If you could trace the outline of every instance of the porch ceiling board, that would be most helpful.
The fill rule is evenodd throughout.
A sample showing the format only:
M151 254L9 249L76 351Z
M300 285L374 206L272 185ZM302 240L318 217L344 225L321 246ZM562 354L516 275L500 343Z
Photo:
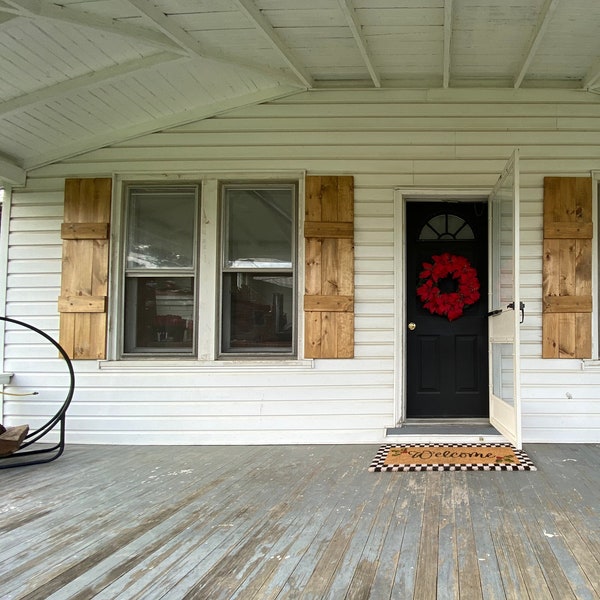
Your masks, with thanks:
M236 107L235 98L278 96L272 90L282 86L282 93L309 88L403 88L436 89L485 87L506 89L540 87L596 90L600 81L600 4L595 0L511 0L510 6L503 0L380 0L305 0L300 6L296 0L230 0L217 4L209 0L131 0L124 2L101 0L0 0L0 156L10 163L31 168L81 152L131 137L132 130L155 131L162 123L187 124L191 115L211 116L222 107Z

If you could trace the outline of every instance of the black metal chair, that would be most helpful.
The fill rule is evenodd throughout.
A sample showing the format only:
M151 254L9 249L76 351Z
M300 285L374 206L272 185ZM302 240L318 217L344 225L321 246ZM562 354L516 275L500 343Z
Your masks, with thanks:
M56 459L63 453L65 446L66 414L74 394L75 382L74 370L70 359L66 352L59 343L43 331L27 323L14 319L0 316L0 320L18 325L31 330L43 337L55 346L66 363L70 381L68 392L58 412L43 425L26 434L16 451L8 455L0 456L0 469L21 466L40 464L50 462ZM59 434L59 442L32 448L33 445L40 441L55 429L57 427Z

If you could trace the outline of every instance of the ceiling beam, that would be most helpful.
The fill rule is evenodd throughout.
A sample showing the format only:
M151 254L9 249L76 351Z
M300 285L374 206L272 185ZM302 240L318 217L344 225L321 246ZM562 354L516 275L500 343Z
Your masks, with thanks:
M150 120L90 137L62 147L48 153L28 157L24 161L24 168L29 170L43 166L60 160L64 160L77 155L131 139L205 119L230 111L275 100L306 91L298 86L278 86L239 96L229 98L213 103L190 108L183 111L160 118Z
M587 90L597 87L600 79L600 59L597 59L588 71L585 76L582 82L582 89Z
M380 77L375 68L369 52L367 46L366 40L362 34L362 27L356 14L356 10L352 3L352 0L338 0L339 5L348 23L350 29L373 82L376 88L381 88L381 82Z
M127 0L133 6L143 15L152 21L157 28L174 43L186 52L207 59L237 67L250 68L276 78L278 81L285 80L285 73L281 70L265 67L264 65L229 56L224 53L213 50L209 51L205 50L198 40L166 15L149 0Z
M552 16L558 5L559 0L546 0L539 16L536 28L532 36L528 49L522 62L517 76L513 85L515 89L520 87L525 77L531 63L537 51L545 33L551 21Z
M444 5L444 37L443 60L443 87L448 88L450 83L451 65L451 50L453 30L453 0L445 0Z
M16 15L8 13L3 12L1 6L0 9L0 27L4 25L6 23L16 18Z
M38 0L3 0L6 5L10 5L11 8L2 8L2 11L11 13L23 17L55 20L115 34L158 47L181 53L181 48L163 34L152 29L129 24L114 19L102 17L85 12Z
M10 113L75 93L80 90L92 87L108 81L170 61L185 58L181 55L167 52L162 52L142 58L137 59L96 71L67 80L12 99L0 104L0 116L5 116Z
M26 181L26 171L15 163L6 159L0 157L0 182L4 182L20 186L24 185Z
M314 87L314 83L311 76L300 64L298 60L276 32L272 26L263 15L261 11L255 5L252 0L234 0L235 4L242 10L247 17L277 51L286 64L293 72L298 79L308 88Z

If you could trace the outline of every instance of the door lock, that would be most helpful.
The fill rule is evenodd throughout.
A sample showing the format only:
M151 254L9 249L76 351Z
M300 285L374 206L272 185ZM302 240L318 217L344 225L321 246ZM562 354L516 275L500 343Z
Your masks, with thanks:
M416 324L414 322L410 322L408 325L408 329L412 331L414 331L416 328Z

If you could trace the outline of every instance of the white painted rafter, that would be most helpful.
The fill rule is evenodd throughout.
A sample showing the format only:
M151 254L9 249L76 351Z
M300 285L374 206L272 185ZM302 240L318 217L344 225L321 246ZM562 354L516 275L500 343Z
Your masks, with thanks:
M293 54L261 12L251 0L234 0L235 4L242 10L247 17L277 51L286 64L293 72L306 88L311 88L315 85L310 74L301 66L299 61Z
M38 0L4 0L5 6L0 10L24 17L55 20L115 34L176 52L182 52L180 47L163 34L152 29L121 22L115 19L106 18L89 13Z
M203 58L238 67L249 68L275 77L279 80L285 79L285 75L283 71L275 69L271 69L259 64L239 58L234 58L223 53L215 51L208 52L200 43L197 39L164 14L161 10L148 0L128 0L129 4L135 7L139 12L152 21L157 28L174 43L187 52Z
M443 60L443 87L448 88L450 83L451 67L451 52L453 28L453 0L445 0L444 5L444 37Z
M8 22L16 18L16 15L2 12L1 6L0 8L0 27L7 23Z
M4 182L20 186L25 184L26 178L26 171L14 162L0 157L0 183Z
M54 151L29 157L24 160L24 168L28 170L39 167L113 144L120 143L130 139L208 118L233 110L275 100L305 91L297 86L277 86L251 93L225 99L212 103L189 108L185 110L159 118L156 118L113 131L89 137L61 147Z
M356 14L356 10L352 3L352 0L338 0L339 6L345 17L364 62L368 70L375 87L381 88L381 80L368 50L366 41L362 33L362 27Z
M114 79L170 61L185 58L178 54L162 52L139 59L133 60L73 78L12 99L0 104L0 116L5 116L13 112L23 110L29 107L60 98Z
M551 21L554 12L558 6L559 0L546 0L539 16L536 28L532 36L528 49L522 62L517 76L514 82L514 88L516 89L520 87L526 75L530 65L537 51L545 33Z

